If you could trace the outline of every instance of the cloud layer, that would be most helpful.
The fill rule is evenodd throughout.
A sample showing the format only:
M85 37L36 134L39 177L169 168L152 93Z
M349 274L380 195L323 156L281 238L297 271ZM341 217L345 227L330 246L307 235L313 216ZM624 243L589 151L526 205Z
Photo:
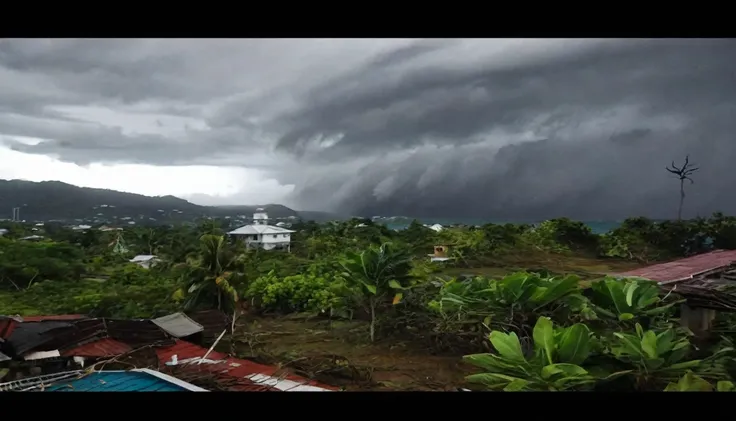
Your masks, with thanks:
M688 154L702 168L688 190L685 215L703 214L718 210L736 214L736 173L731 168L736 159L736 40L614 40L4 40L0 42L0 142L18 154L46 155L62 161L87 166L103 163L128 172L133 164L160 168L187 167L191 178L172 176L178 193L191 187L189 196L201 203L249 204L277 201L303 209L326 210L365 214L401 214L415 216L468 216L504 219L533 219L564 215L587 219L609 219L638 214L669 218L676 213L679 185L663 168ZM217 177L203 173L206 165L234 168ZM195 183L196 173L211 181Z

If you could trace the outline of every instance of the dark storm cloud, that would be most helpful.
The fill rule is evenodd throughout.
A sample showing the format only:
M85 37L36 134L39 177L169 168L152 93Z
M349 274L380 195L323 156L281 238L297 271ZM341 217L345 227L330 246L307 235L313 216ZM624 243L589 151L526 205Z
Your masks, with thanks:
M687 154L703 168L689 187L685 210L691 215L719 210L736 213L736 197L728 193L736 181L731 165L736 159L736 80L736 42L729 40L664 40L291 40L171 41L155 40L55 41L0 41L0 85L8 94L0 96L0 134L43 138L39 145L13 144L13 148L31 153L54 154L69 162L140 162L156 164L227 164L261 168L283 184L295 184L293 196L285 199L304 208L367 214L399 214L423 216L482 216L511 219L567 216L590 219L618 218L634 214L670 217L676 208L678 186L662 168L672 160L680 160ZM48 105L80 105L131 109L137 113L179 115L200 120L205 126L174 135L133 132L123 120L116 127L84 124ZM165 130L171 125L154 117L152 125Z
M736 43L730 40L657 40L608 45L550 60L497 69L471 68L448 72L428 67L399 80L387 89L352 91L350 96L330 96L328 86L312 91L311 106L288 117L294 128L279 139L278 147L303 155L305 140L322 133L343 133L339 144L315 155L323 160L370 154L380 156L390 150L423 149L426 144L455 145L453 150L428 149L409 156L399 163L383 164L379 158L356 176L364 180L352 186L351 193L338 196L341 205L368 214L394 213L413 215L492 215L503 218L534 218L565 214L581 218L615 218L637 213L667 218L676 208L678 184L669 179L662 166L689 153L703 167L689 193L688 210L691 215L720 209L736 213L736 200L728 195L728 185L736 185L736 176L729 163L736 159L736 108ZM319 183L298 190L305 201L314 206L333 195L319 194ZM436 180L428 186L419 183L431 170ZM475 148L464 150L457 146L474 144ZM353 85L360 86L359 72Z

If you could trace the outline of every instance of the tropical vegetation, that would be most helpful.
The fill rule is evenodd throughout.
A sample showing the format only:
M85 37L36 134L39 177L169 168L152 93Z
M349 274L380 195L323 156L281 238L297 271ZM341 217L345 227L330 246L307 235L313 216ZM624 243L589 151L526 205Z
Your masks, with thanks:
M609 268L630 267L722 249L736 249L736 218L718 214L708 218L661 222L631 217L609 233L595 235L586 224L562 218L539 223L449 227L437 233L416 222L398 232L364 219L327 223L295 222L291 253L245 248L243 244L227 237L228 220L209 219L177 226L127 227L123 231L91 229L81 232L50 224L41 228L19 223L0 224L9 231L0 238L0 314L13 315L80 313L106 317L137 318L158 316L181 310L218 309L234 316L245 314L252 319L307 313L324 319L365 321L360 336L367 343L409 340L434 353L454 356L476 369L467 378L469 389L512 391L620 390L653 391L733 391L734 319L721 313L716 323L725 327L704 339L681 327L678 318L683 298L676 293L664 293L656 283L640 278L611 278ZM137 254L155 254L160 260L148 270L128 261ZM449 259L440 263L428 261L434 245L449 246ZM44 236L38 241L23 240L32 233Z

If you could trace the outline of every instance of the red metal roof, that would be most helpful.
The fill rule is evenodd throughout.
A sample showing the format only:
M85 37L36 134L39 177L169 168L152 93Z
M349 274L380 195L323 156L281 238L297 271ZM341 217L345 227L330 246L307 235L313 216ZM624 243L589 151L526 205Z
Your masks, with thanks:
M86 316L78 314L72 314L68 315L47 315L27 316L23 316L22 318L24 322L36 322L50 320L54 321L58 321L77 320L86 318Z
M327 390L337 390L337 388L330 386L295 375L276 375L278 370L274 367L258 364L251 361L235 358L230 358L225 354L213 351L207 356L207 360L224 360L223 362L212 364L191 364L199 370L206 370L221 376L240 379L238 386L233 387L233 390L270 390L281 391L276 387L269 387L247 378L251 376L268 377L275 376L269 383L274 383L277 379L291 381L297 385L312 386ZM156 349L161 365L171 361L174 354L179 361L195 358L202 358L209 350L178 339L175 345Z
M620 276L633 276L645 278L660 282L672 282L686 280L698 275L729 266L736 261L736 250L717 250L715 251L678 260L671 262L654 265L618 274Z
M84 357L94 357L98 358L107 357L112 357L124 354L132 351L132 347L126 344L110 338L104 338L92 342L69 349L63 351L61 355L65 357L77 356Z

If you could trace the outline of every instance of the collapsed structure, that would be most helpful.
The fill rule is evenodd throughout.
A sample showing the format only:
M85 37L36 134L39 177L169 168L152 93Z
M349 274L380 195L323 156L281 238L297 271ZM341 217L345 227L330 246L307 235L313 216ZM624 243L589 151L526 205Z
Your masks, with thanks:
M216 310L189 314L177 313L154 319L125 320L102 318L90 318L80 315L21 317L0 316L0 391L281 391L329 391L338 389L271 367L232 357L213 349L229 328L227 317ZM212 344L208 349L204 344Z

